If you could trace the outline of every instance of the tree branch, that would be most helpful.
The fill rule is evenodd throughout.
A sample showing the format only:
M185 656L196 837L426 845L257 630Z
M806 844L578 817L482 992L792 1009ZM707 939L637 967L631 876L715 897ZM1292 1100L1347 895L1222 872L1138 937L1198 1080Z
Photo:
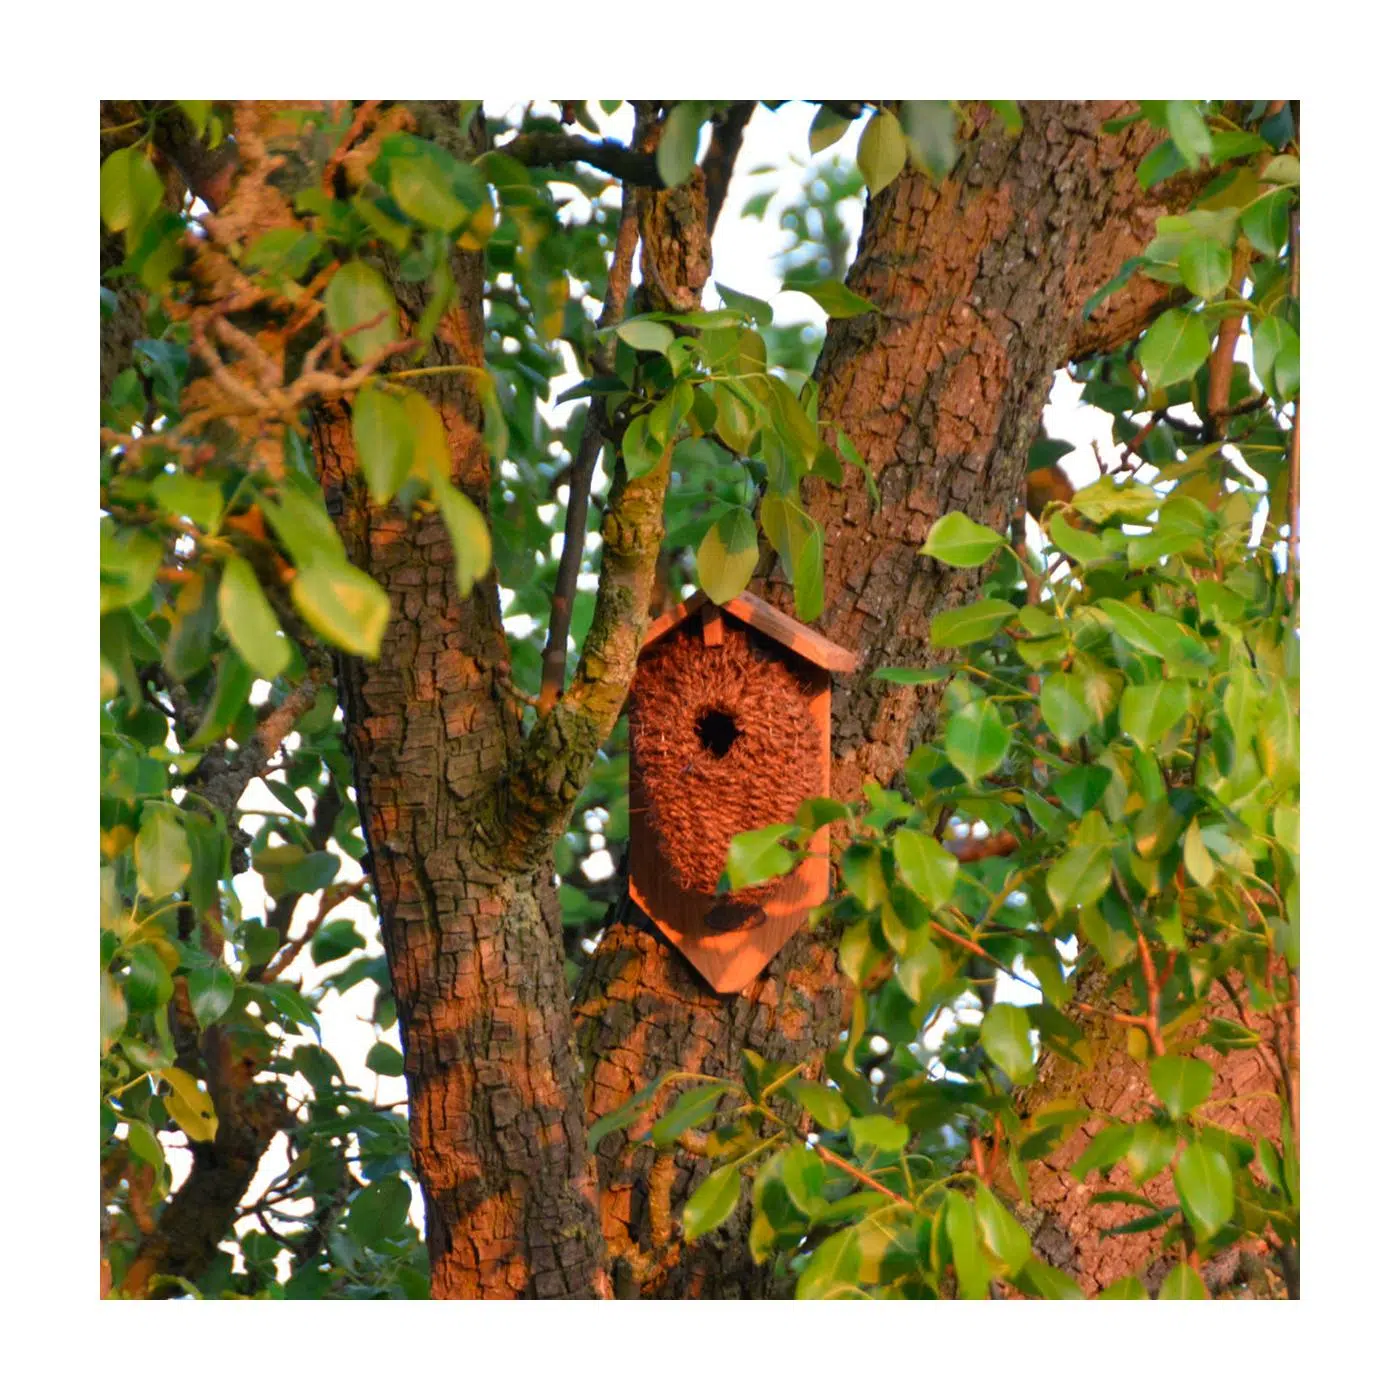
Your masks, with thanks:
M570 686L529 734L523 759L511 776L502 835L506 868L529 869L552 846L588 776L595 755L613 729L628 694L640 645L650 619L649 602L656 561L664 535L663 507L670 473L670 447L654 468L633 480L616 470L602 526L602 560L594 615ZM644 308L680 315L697 307L711 268L704 174L697 169L686 183L658 193L644 187L638 194L638 220L642 249L643 280L639 301ZM661 133L648 108L638 107L641 149L653 151Z
M563 545L551 605L549 633L544 651L538 713L547 714L563 689L570 625L584 549L590 493L595 466L602 447L606 418L603 396L593 395L577 452L568 472L568 498ZM629 289L638 236L635 190L625 186L616 243L604 305L597 322L600 331L620 321ZM595 368L604 375L613 372L616 356L616 339L610 337L598 352Z
M707 227L712 236L721 211L743 140L744 131L756 106L754 101L733 102L724 114L713 123L709 146L701 166L705 179L707 206Z
M527 166L538 167L561 166L576 162L590 165L631 185L659 189L664 188L653 153L640 151L613 140L591 141L586 138L562 132L539 131L520 134L497 150Z

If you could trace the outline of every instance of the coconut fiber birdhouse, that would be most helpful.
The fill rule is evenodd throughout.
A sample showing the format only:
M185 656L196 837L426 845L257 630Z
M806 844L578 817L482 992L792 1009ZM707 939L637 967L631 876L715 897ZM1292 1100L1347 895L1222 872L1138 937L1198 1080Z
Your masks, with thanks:
M749 984L829 893L829 845L826 827L811 838L807 855L788 875L723 896L715 893L734 834L792 820L803 799L829 793L831 675L855 668L855 656L746 592L720 606L697 594L651 624L639 657L630 702L631 815L630 896L717 992L734 992Z

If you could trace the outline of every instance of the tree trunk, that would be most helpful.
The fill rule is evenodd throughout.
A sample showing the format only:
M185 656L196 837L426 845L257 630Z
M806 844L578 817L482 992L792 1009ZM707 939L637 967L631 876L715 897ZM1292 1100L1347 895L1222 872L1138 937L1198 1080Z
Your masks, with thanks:
M397 509L373 507L356 472L348 414L337 408L318 415L315 441L319 473L353 560L387 589L392 608L377 662L343 662L341 697L404 1047L414 1161L425 1200L434 1294L455 1297L577 1297L603 1294L591 1165L584 1143L581 1087L572 1042L560 920L548 862L527 870L500 858L508 843L502 792L524 736L506 687L510 662L494 587L480 587L460 599L455 582L452 545L439 514L407 519ZM490 476L467 377L433 377L430 393L443 416L459 485L484 511ZM441 362L481 364L480 260L460 254L457 272L465 306L440 335Z
M939 515L955 509L1002 530L1019 500L1027 456L1055 371L1074 354L1085 355L1136 334L1162 304L1165 289L1137 279L1084 323L1083 302L1149 240L1166 195L1144 196L1136 183L1136 163L1156 139L1144 122L1109 137L1100 128L1123 104L1028 104L1019 138L985 115L956 173L936 186L910 168L870 202L849 286L881 308L878 313L831 323L816 373L823 417L839 423L863 454L880 488L880 506L872 508L861 473L850 467L841 489L809 479L808 508L826 533L826 609L818 626L862 658L855 675L838 679L833 698L833 794L852 799L867 779L888 784L938 720L935 689L890 686L871 677L878 667L929 665L929 617L976 593L976 573L948 570L917 553ZM663 940L618 926L607 933L575 999L590 1121L611 1110L667 1069L682 1068L738 1079L745 1047L792 1062L834 1045L843 1012L842 980L829 934L797 935L751 987L731 998L710 993ZM767 1296L783 1287L748 1258L746 1212L737 1212L718 1236L684 1252L679 1247L678 1209L707 1171L707 1161L686 1153L658 1155L616 1132L603 1141L598 1159L604 1236L619 1284L646 1296ZM770 578L764 591L777 603L791 597L786 585Z
M662 526L668 458L645 478L616 477L603 527L603 562L594 617L572 685L525 736L510 688L510 662L493 579L457 598L451 544L438 516L414 519L370 505L354 469L353 437L343 408L322 414L316 437L317 469L354 561L388 590L392 609L377 662L344 666L341 692L403 1042L415 1165L425 1197L433 1293L445 1297L599 1297L612 1292L603 1262L593 1158L585 1148L583 1083L574 1043L552 852L625 699L643 630ZM710 269L705 177L699 171L686 186L639 195L644 304L674 313L696 308ZM432 380L460 487L486 512L490 472L466 375ZM475 256L454 253L462 310L446 318L431 362L482 365L482 267ZM394 289L411 320L423 291L400 283ZM653 148L660 129L643 119L644 144Z

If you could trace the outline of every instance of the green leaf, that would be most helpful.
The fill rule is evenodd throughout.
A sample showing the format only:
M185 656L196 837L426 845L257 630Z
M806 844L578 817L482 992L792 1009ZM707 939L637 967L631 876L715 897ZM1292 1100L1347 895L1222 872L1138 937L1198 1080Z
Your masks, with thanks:
M907 151L906 139L898 119L890 113L880 112L871 117L862 134L857 151L857 165L872 195L878 194L899 175L904 165Z
M793 821L806 831L813 832L828 823L850 820L850 810L845 804L828 797L815 797L804 800L799 806Z
M1199 664L1210 661L1210 654L1199 636L1171 617L1113 599L1103 599L1099 604L1115 631L1132 646L1169 662Z
M189 519L205 530L211 529L222 513L224 503L221 491L213 482L204 481L183 472L159 476L151 485L150 494L160 509L172 515Z
M659 1076L641 1090L615 1109L597 1119L589 1128L586 1140L586 1147L589 1152L595 1152L604 1137L612 1132L629 1126L641 1116L659 1087L664 1076Z
M1014 137L1020 133L1023 127L1023 119L1017 101L990 101L989 104L1001 120L1008 134Z
M1297 331L1282 317L1270 316L1255 323L1252 343L1255 369L1262 384L1279 402L1287 402L1296 397L1300 384L1300 343Z
M708 114L708 104L695 101L683 101L676 104L668 114L656 152L657 170L665 186L669 188L682 183L689 178L697 160L700 130Z
M136 867L140 891L144 897L155 900L162 899L174 893L183 885L192 867L191 847L178 814L168 807L152 803L144 809L134 849Z
M152 214L161 207L164 196L163 183L145 152L133 145L113 151L102 164L99 185L100 209L102 219L113 233L128 230L128 247Z
M819 1157L805 1146L795 1145L784 1150L768 1160L777 1162L779 1176L791 1203L808 1216L820 1213L827 1205L822 1193L826 1175L825 1169Z
M1123 1162L1135 1182L1142 1184L1157 1176L1170 1161L1176 1148L1177 1136L1172 1128L1148 1119L1134 1124L1131 1144Z
M829 1131L839 1131L845 1127L851 1116L851 1111L842 1096L830 1087L797 1077L784 1082L781 1091L802 1108L823 1128Z
M1133 1125L1111 1124L1100 1129L1091 1141L1089 1146L1071 1167L1071 1173L1082 1183L1092 1171L1098 1170L1106 1176L1108 1172L1128 1151L1132 1142L1134 1130Z
M373 500L383 506L396 495L412 468L415 454L415 441L412 426L401 396L373 384L367 384L356 393L353 410L353 435L360 464Z
M1051 783L1051 790L1066 808L1077 817L1082 817L1097 804L1104 794L1112 780L1112 774L1103 765L1094 764L1076 766L1062 774Z
M1052 1266L1037 1258L1031 1257L1018 1277L1018 1281L1022 1287L1043 1299L1065 1301L1082 1300L1084 1296L1078 1285L1063 1271Z
M666 450L649 435L649 413L642 412L633 418L624 432L622 444L623 461L629 479L638 479L656 468Z
M841 858L841 874L847 890L868 910L878 909L885 899L887 892L880 850L868 842L856 841L849 844Z
M1146 333L1139 347L1138 358L1144 373L1154 389L1165 388L1193 377L1209 356L1211 343L1204 321L1196 314L1185 310L1173 309L1163 313Z
M777 823L758 830L738 833L731 839L726 866L731 888L737 890L786 874L793 868L795 857L782 843L800 837L801 829L789 823Z
M1289 214L1294 198L1294 191L1288 187L1280 187L1252 201L1241 213L1239 226L1256 249L1270 257L1277 257L1287 244L1289 227Z
M798 564L808 540L818 528L813 520L792 501L771 492L765 494L760 505L759 517L764 533L777 551L787 577L796 584L799 569Z
M959 1192L950 1191L946 1199L943 1211L943 1222L950 1244L959 1287L959 1297L965 1299L978 1299L987 1297L990 1270L980 1244L980 1230L971 1202Z
M896 667L882 667L873 672L873 679L886 681L894 684L913 685L925 685L948 679L951 672L949 667L939 667L923 669Z
M1124 687L1119 703L1120 729L1145 749L1150 749L1186 716L1190 701L1190 689L1187 681L1178 679Z
M1214 297L1228 287L1231 271L1231 251L1223 243L1211 238L1196 238L1183 245L1177 259L1183 282L1192 293L1207 299Z
M206 1028L220 1018L232 1003L236 984L231 971L221 963L212 963L206 966L194 968L188 973L187 982L192 1007L201 1028Z
M852 119L841 115L823 104L818 109L813 118L809 131L809 152L814 155L839 141L850 127Z
M1163 1282L1158 1294L1158 1300L1207 1300L1208 1296L1204 1283L1195 1269L1183 1262L1174 1267Z
M1002 536L993 530L972 520L961 511L951 511L936 520L919 554L933 557L948 565L961 568L976 567L984 565L1005 542Z
M1025 1008L999 1001L988 1010L981 1026L981 1043L991 1060L1016 1084L1028 1084L1034 1076L1034 1052L1031 1041L1031 1024Z
M745 294L715 281L715 289L726 306L738 311L751 318L761 327L771 324L773 317L773 310L770 304L760 298Z
M292 650L289 641L279 632L277 618L266 598L250 564L240 556L230 556L224 564L218 595L220 622L238 654L253 672L266 679L275 679L292 661Z
M1203 839L1199 824L1193 819L1187 829L1183 842L1183 862L1187 872L1200 887L1207 887L1214 881L1216 870L1215 863Z
M103 614L137 603L149 592L164 557L163 543L153 535L139 530L119 529L112 517L108 516L101 521L99 537L100 547L100 607Z
M1064 511L1056 511L1050 514L1047 528L1051 542L1064 554L1079 563L1091 564L1113 557L1115 551L1096 534L1069 526Z
M807 623L818 617L824 609L824 573L823 564L824 538L820 527L815 526L803 541L798 555L794 583L794 609L799 620Z
M1162 142L1146 155L1139 164L1137 177L1140 188L1147 190L1185 169L1185 163L1174 143L1169 139Z
M939 181L951 171L958 158L957 118L951 104L946 101L921 101L905 100L900 106L900 123L907 139L910 159L921 171Z
M1184 1117L1208 1099L1213 1085L1214 1073L1208 1064L1195 1058L1171 1055L1153 1060L1150 1070L1151 1083L1158 1098L1175 1118Z
M173 994L173 982L169 971L157 948L152 943L141 943L132 951L129 971L124 987L126 1002L132 1012L139 1014L158 1010L168 1002Z
M910 1135L909 1125L880 1114L850 1118L846 1125L853 1151L862 1156L868 1153L901 1153L908 1143Z
M962 647L993 637L1017 611L1016 606L1002 600L988 598L935 615L930 625L930 643L936 649Z
M901 877L918 896L932 909L937 909L951 899L958 875L958 862L954 856L929 835L902 826L895 832L892 843L897 868Z
M974 1197L974 1209L981 1230L983 1241L988 1250L1001 1261L1007 1276L1014 1276L1020 1273L1032 1256L1031 1241L1025 1229L995 1195L979 1182Z
M782 284L781 290L803 293L811 298L833 319L849 318L878 310L875 304L851 290L843 283L835 279L827 279L816 281L796 281L789 279Z
M714 1114L720 1099L732 1088L727 1084L703 1084L680 1095L667 1113L656 1121L650 1132L651 1139L658 1147L665 1148L674 1144L682 1134Z
M798 1300L844 1298L858 1296L864 1270L864 1259L860 1226L853 1226L830 1236L817 1246L798 1280L796 1294Z
M1189 169L1199 166L1202 160L1210 160L1212 153L1212 135L1196 103L1189 101L1167 101L1165 112L1167 128L1174 144L1185 160Z
M366 1056L365 1065L372 1073L388 1077L398 1077L402 1075L404 1067L403 1056L400 1050L388 1042L379 1041L372 1046Z
M1005 725L995 704L985 698L964 706L955 712L948 721L945 733L945 747L949 760L973 783L999 766L1009 750L1012 735Z
M336 272L325 292L325 314L331 331L342 337L345 350L356 363L362 363L398 339L397 303L385 280L376 269L361 261L352 261L345 264Z
M323 924L312 937L310 948L313 964L320 966L345 956L366 946L365 938L349 919L336 919Z
M394 1175L373 1182L359 1191L350 1206L347 1218L348 1232L355 1242L367 1248L381 1244L386 1238L400 1230L405 1224L411 1199L411 1192L407 1182L402 1177Z
M646 319L633 319L619 323L615 330L620 340L636 349L664 353L676 337L668 326L659 321Z
M453 545L456 584L459 595L465 597L477 582L486 576L490 568L492 544L489 526L478 507L442 476L435 478L433 491Z
M292 598L301 614L317 632L343 651L376 659L390 610L389 598L381 586L366 574L350 565L327 558L321 558L298 570L291 587Z
M724 513L710 527L695 554L698 581L705 594L715 603L724 604L736 597L749 583L759 558L756 526L749 511L741 507L734 507Z
M1182 1154L1173 1173L1179 1199L1203 1237L1209 1238L1229 1222L1234 1212L1234 1186L1230 1165L1219 1151L1199 1141L1188 1146Z
M389 161L389 192L405 214L422 226L448 233L456 232L468 222L472 211L456 196L450 167L425 151L395 158Z
M1113 278L1093 293L1087 300L1081 314L1084 321L1088 321L1100 304L1124 288L1143 265L1145 260L1141 257L1134 257L1125 261Z
M1095 716L1088 702L1082 678L1072 673L1056 672L1043 681L1040 694L1040 705L1042 716L1057 741L1063 745L1073 744L1094 725Z
M1125 1275L1103 1290L1097 1295L1100 1300L1120 1300L1143 1301L1148 1299L1149 1295L1141 1280L1134 1275Z
M325 508L318 488L315 499L299 490L289 487L282 490L280 501L264 495L260 499L260 505L281 541L298 565L304 565L323 557L344 561L344 548L336 529Z
M715 1168L687 1201L682 1214L684 1238L688 1243L717 1228L732 1214L739 1201L742 1181L738 1168L734 1163Z
M1112 869L1110 845L1090 840L1070 847L1046 872L1046 890L1059 914L1078 907L1096 905L1110 883ZM1077 836L1082 836L1086 821Z
M334 882L339 872L340 857L331 851L317 851L307 853L299 860L289 866L282 875L286 890L302 893L312 893L326 888Z

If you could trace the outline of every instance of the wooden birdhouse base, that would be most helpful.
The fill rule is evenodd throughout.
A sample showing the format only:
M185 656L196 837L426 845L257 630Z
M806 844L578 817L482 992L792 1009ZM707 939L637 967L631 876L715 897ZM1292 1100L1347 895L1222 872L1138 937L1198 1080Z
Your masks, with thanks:
M631 897L717 992L734 993L749 985L829 893L829 842L825 828L812 837L806 858L786 877L720 897L713 894L733 834L792 819L801 799L828 793L830 773L830 671L852 669L856 658L751 595L744 594L719 608L698 595L654 623L643 646L632 701L632 827L629 857Z

